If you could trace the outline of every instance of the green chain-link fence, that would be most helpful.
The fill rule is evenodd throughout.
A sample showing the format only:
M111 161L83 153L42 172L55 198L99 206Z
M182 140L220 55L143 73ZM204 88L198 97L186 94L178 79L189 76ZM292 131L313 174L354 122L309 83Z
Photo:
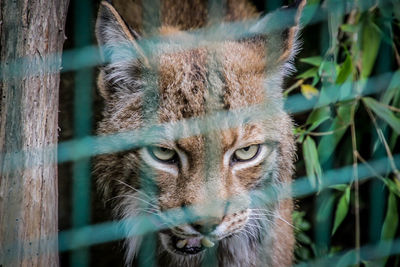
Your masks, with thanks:
M302 15L303 49L296 60L299 71L288 79L288 89L284 90L285 110L296 118L295 136L299 149L299 159L297 163L297 176L290 186L292 196L299 201L294 216L294 227L297 240L296 257L298 266L345 266L354 265L377 266L399 266L400 243L398 226L400 187L400 175L397 168L400 162L398 138L400 131L400 57L398 51L400 44L400 2L396 0L357 1L335 0L309 0ZM173 135L176 139L210 132L210 125L222 125L220 130L238 126L238 115L257 121L262 118L275 116L265 104L244 108L239 111L225 111L215 112L202 118L195 118L175 123L154 124L142 129L105 136L93 136L93 93L95 68L102 63L98 51L92 40L94 16L98 3L87 0L72 2L69 20L73 28L73 48L64 51L62 72L74 73L74 88L73 113L73 138L58 143L58 163L72 162L72 178L67 178L65 174L60 174L60 179L68 179L72 185L71 202L71 228L59 232L59 253L71 252L69 262L71 266L90 266L90 246L123 239L127 235L124 228L127 224L136 236L155 232L165 227L157 214L144 215L117 221L91 224L91 199L92 195L91 158L97 155L135 149L151 144L172 126L174 130ZM218 23L224 1L209 0L211 19L217 23L210 27L189 32L191 38L179 45L188 49L195 48L207 41L234 40L270 31L278 27L287 27L294 11L276 11L273 23L256 28L249 32L247 23ZM164 39L156 36L139 40L140 45L149 54L153 53ZM176 209L163 212L169 218L181 218L172 223L178 224L194 220L184 210ZM281 1L259 1L255 3L266 11L271 11L282 5ZM138 255L143 259L150 259L154 252L154 238L145 243L148 255ZM157 10L158 1L141 1L151 10ZM158 25L158 15L148 16L153 25ZM139 260L141 266L150 266L155 262ZM66 199L60 199L60 207L66 207ZM267 196L273 193L266 187L263 193ZM183 128L191 130L182 136ZM278 200L266 198L265 202ZM64 79L71 79L69 75L64 75ZM212 257L207 264L212 265Z

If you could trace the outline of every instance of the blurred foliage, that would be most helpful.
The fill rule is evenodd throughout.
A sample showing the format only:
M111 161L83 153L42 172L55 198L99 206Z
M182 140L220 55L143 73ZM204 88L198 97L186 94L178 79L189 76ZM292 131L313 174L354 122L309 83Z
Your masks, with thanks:
M320 201L319 208L313 207L309 199L300 200L298 211L293 216L295 231L298 242L295 252L298 262L307 262L317 257L325 257L330 258L337 255L344 255L332 266L344 266L343 261L348 255L347 251L354 250L356 259L352 264L367 266L399 266L400 258L399 254L383 258L365 259L357 252L360 247L373 244L390 254L392 241L399 238L400 232L398 228L400 188L400 175L393 156L399 152L400 116L400 0L361 0L357 1L323 0L308 1L303 19L305 40L307 36L307 24L321 16L329 18L319 24L322 38L326 40L321 46L322 53L299 58L300 72L284 95L288 97L299 92L308 100L317 103L311 112L303 115L303 119L295 129L296 140L302 149L303 159L298 162L298 166L304 166L310 183L319 193L311 200ZM386 173L377 173L369 182L358 182L357 166L385 156L389 162ZM353 167L353 178L351 184L338 184L327 187L324 178L324 171L349 165ZM326 254L322 253L317 240L326 225L331 231L325 240L327 248ZM312 215L323 209L331 210L330 218L321 218L329 224L321 226L318 216ZM307 40L303 47L307 51Z

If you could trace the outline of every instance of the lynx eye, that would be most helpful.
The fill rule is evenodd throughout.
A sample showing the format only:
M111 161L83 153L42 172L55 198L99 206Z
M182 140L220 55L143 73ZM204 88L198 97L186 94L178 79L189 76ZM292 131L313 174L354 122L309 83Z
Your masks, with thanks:
M256 157L260 149L260 145L258 144L254 145L252 145L245 147L239 149L234 152L234 158L232 158L236 161L247 161L252 159Z
M158 160L164 162L171 163L175 160L176 156L176 152L173 150L164 147L156 146L152 146L154 147L150 147L149 150L153 157Z

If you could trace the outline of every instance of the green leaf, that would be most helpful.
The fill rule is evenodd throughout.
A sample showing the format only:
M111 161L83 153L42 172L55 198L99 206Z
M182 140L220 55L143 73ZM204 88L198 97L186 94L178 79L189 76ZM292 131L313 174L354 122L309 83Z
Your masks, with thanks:
M395 147L398 140L399 134L398 134L395 132L393 132L390 138L389 143L390 150L394 150Z
M301 74L296 77L298 79L305 79L317 76L318 72L318 69L316 68L312 68L308 70Z
M296 258L297 258L304 261L309 260L311 258L311 254L309 250L307 248L300 246L296 246L295 250Z
M305 212L304 211L300 211L296 210L294 212L293 210L292 216L292 220L295 227L296 228L298 228L297 225L299 223L302 221L304 216L305 216Z
M391 180L387 178L383 179L383 181L390 191L390 192L394 194L399 198L400 198L400 185L397 184Z
M300 211L294 211L292 216L293 220L293 224L295 229L295 231L299 232L300 231L307 231L311 228L311 224L304 218L306 214L304 211L298 212Z
M332 185L328 187L331 188L335 189L339 191L345 191L348 187L350 185L346 184L335 184L337 185Z
M337 110L338 115L333 119L332 124L328 130L329 131L334 131L332 135L327 135L322 137L318 146L318 153L320 157L320 162L323 163L330 157L336 148L337 144L339 143L346 131L351 121L351 113L352 103L343 103Z
M319 81L320 79L321 78L317 75L313 77L313 81L312 81L311 85L315 87Z
M308 222L304 220L297 226L303 231L307 231L311 228L311 224Z
M317 180L319 184L321 184L322 172L321 165L320 167L317 150L314 140L309 136L307 136L303 144L303 155L305 163L307 176L314 189L317 185Z
M297 141L297 142L302 143L303 143L303 141L305 137L306 131L300 127L295 127L293 131L293 134L296 136L298 136Z
M345 62L342 65L340 69L340 71L336 80L336 84L343 84L348 78L352 73L353 67L352 59L351 59L350 55L347 55Z
M358 26L350 24L342 24L340 27L342 31L350 33L356 33L358 30Z
M312 243L311 239L306 235L305 234L300 232L296 237L296 240L301 243L306 244L308 245Z
M350 186L348 186L343 193L338 202L337 207L335 213L335 217L334 224L332 232L332 235L334 235L336 231L341 224L345 218L347 214L349 209L350 197Z
M379 246L382 251L389 251L391 246L392 241L395 236L397 230L399 217L397 206L397 200L395 195L391 192L389 192L387 210L381 233L381 239L382 241ZM381 266L385 266L386 260L387 262L388 257L386 257L379 260Z
M331 60L324 60L321 64L318 70L318 75L322 77L324 77L330 80L331 84L332 83L336 80L337 72L337 64Z
M391 104L390 103L400 91L400 70L397 70L394 74L390 83L387 89L382 97L381 102L387 105Z
M321 65L323 58L319 56L314 56L316 57L311 57L299 59L301 60L299 61L305 63L318 67Z
M362 54L361 59L362 57L362 62L361 77L366 79L370 75L374 66L378 53L380 45L381 39L381 33L379 29L373 21L370 14L364 21L362 32L362 40L361 49Z
M388 203L387 211L386 214L381 233L381 240L391 240L395 236L398 225L399 216L397 206L397 200L395 195L391 192L389 192Z
M327 120L331 118L331 111L329 106L323 106L323 107L316 109L313 110L309 116L306 122L306 124L311 124L307 131L312 131L318 127L320 125Z
M365 105L369 108L378 116L389 124L393 129L396 133L400 134L400 119L395 116L392 111L374 99L369 97L364 97L362 99Z

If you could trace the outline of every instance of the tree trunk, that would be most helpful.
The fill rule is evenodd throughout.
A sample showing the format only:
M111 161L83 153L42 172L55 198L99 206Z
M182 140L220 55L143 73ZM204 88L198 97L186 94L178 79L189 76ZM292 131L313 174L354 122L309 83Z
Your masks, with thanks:
M64 31L68 0L0 0L0 93L1 97L0 116L0 266L58 266L57 230L58 226L57 209L58 204L56 152L58 121L58 103L59 73L61 62L61 52L65 38Z

